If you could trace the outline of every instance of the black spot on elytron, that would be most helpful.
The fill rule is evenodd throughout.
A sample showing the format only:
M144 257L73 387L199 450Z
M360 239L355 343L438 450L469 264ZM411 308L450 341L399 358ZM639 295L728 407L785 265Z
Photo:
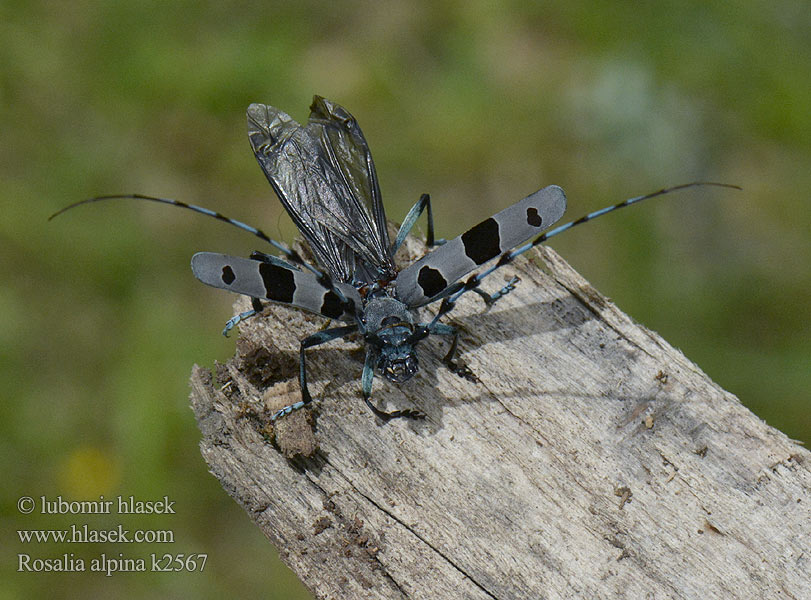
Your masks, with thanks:
M228 265L225 265L222 269L222 273L221 277L223 282L227 285L230 285L236 278L232 268Z
M344 312L343 306L340 297L334 292L330 290L325 293L323 302L319 312L323 315L330 318L335 319L339 318Z
M461 237L465 250L465 254L479 266L497 255L501 252L499 230L497 222L491 217L465 232Z
M426 265L420 269L417 281L422 290L425 297L430 298L444 290L447 286L447 282L438 270Z
M540 227L543 222L542 217L538 214L538 210L532 206L527 209L527 223L534 227Z
M269 263L259 262L259 272L264 284L266 292L265 298L279 302L292 303L295 290L294 274L291 270Z

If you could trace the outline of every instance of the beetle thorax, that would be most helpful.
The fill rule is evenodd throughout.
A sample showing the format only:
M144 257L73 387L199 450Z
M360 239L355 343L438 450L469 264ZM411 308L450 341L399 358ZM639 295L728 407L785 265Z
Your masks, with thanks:
M387 379L399 383L411 378L418 371L418 362L415 351L414 323L412 314L405 304L389 296L381 296L368 301L364 308L363 324L365 329L367 342L377 347L379 354L377 367Z

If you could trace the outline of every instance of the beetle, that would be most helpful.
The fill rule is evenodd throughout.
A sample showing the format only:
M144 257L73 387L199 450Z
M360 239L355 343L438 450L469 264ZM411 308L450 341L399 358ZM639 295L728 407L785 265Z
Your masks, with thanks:
M318 265L309 264L294 250L266 235L263 231L209 209L171 199L136 194L100 196L71 204L50 217L85 203L111 199L130 198L178 206L219 219L263 239L281 253L281 258L255 250L248 259L210 252L197 252L191 259L192 272L202 283L251 297L252 309L229 319L224 331L226 335L237 323L262 311L262 301L281 303L347 323L318 332L301 339L299 369L301 400L282 408L271 417L273 421L307 405L313 400L307 384L306 349L360 332L365 344L365 359L361 378L363 399L374 414L385 421L399 417L422 419L426 415L415 408L386 412L370 401L375 371L394 383L404 383L418 372L417 344L430 335L449 336L452 343L442 362L457 375L476 381L474 374L456 361L459 331L454 327L440 322L462 295L473 290L489 307L516 287L517 277L491 295L479 288L484 278L537 245L573 227L638 202L686 188L703 185L734 186L708 182L692 182L631 198L550 230L566 211L566 196L560 187L553 185L542 188L448 241L435 239L430 196L424 193L406 216L393 241L389 237L386 216L371 152L356 119L342 106L315 95L307 124L302 126L281 110L264 104L251 104L247 110L248 134L253 153L279 199L308 244ZM427 244L432 250L400 271L394 263L394 255L424 211L428 221ZM419 322L416 309L440 301L439 309L429 322ZM479 272L462 279L480 267Z

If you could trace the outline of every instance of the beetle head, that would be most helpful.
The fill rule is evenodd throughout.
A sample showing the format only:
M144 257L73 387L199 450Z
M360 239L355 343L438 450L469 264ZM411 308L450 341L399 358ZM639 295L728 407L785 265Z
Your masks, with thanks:
M418 371L419 365L414 346L425 335L416 335L422 328L415 328L411 311L401 302L388 296L370 300L365 309L366 342L376 346L378 353L377 369L389 380L396 383L401 383L409 379Z

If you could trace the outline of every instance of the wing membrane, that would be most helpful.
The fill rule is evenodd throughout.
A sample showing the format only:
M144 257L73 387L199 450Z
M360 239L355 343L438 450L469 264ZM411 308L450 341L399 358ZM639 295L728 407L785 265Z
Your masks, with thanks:
M252 104L247 111L250 142L256 157L271 184L296 225L308 241L319 261L336 280L344 282L365 281L394 277L395 269L390 253L385 216L374 166L368 146L356 121L345 109L325 99L315 96L308 124L304 128L282 111L266 105Z

